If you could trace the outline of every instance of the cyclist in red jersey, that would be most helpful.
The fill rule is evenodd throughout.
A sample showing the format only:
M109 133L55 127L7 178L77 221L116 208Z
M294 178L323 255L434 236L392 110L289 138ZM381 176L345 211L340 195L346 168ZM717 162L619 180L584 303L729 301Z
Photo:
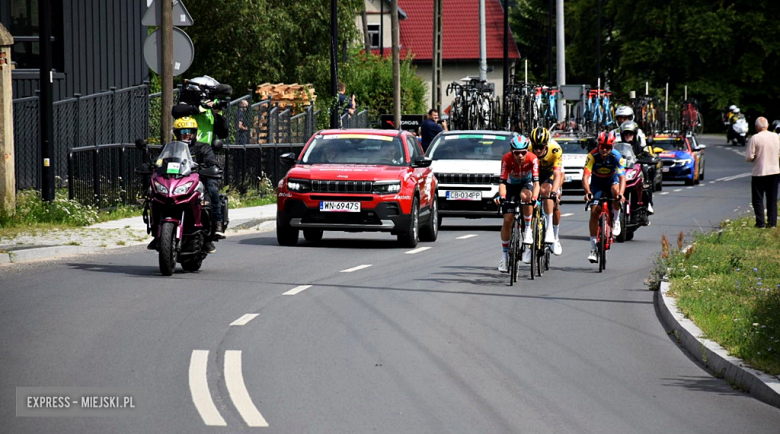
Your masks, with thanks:
M504 155L501 165L499 195L496 199L496 203L501 203L507 200L515 201L519 198L522 202L534 202L538 200L540 190L539 181L539 164L537 156L530 151L530 141L524 136L520 135L514 137L511 142L511 152ZM499 272L508 272L508 252L513 220L513 210L503 204L502 211L504 219L501 231L502 257L499 266ZM531 223L533 211L533 206L527 204L523 209L523 215L526 225L526 229L522 242L529 245L533 243L533 234L531 228ZM526 263L530 263L531 249L525 249L522 260Z

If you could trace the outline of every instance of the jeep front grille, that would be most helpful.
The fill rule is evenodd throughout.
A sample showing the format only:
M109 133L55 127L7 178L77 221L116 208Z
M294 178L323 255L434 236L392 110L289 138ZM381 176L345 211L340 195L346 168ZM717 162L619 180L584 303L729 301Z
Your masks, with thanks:
M435 175L440 184L499 184L499 178L497 175L489 174L471 174L465 173L461 174L457 173L436 173Z
M373 181L331 181L311 180L312 192L329 193L371 193L373 190Z

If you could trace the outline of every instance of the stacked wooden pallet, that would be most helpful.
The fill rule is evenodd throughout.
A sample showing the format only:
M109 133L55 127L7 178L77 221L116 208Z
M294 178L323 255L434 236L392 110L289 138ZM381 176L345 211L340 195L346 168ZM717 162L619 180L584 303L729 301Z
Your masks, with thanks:
M301 112L316 101L316 97L315 90L312 84L307 84L301 85L296 83L292 84L285 84L281 83L277 84L264 83L257 87L256 93L261 100L271 100L273 104L277 104L281 110L290 108L293 115Z

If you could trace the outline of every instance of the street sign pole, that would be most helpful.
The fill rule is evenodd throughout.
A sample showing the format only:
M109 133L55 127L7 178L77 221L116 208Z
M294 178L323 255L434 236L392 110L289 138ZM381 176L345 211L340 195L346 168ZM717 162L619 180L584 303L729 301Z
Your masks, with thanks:
M338 70L337 63L338 29L337 0L331 0L331 98L333 99L332 104L330 122L331 128L335 129L339 127L339 119L338 88Z
M161 145L169 142L172 126L171 111L173 103L173 11L172 2L163 0L161 3L162 8L161 13L162 23L162 60L161 70L162 92L161 129L160 133L161 137Z

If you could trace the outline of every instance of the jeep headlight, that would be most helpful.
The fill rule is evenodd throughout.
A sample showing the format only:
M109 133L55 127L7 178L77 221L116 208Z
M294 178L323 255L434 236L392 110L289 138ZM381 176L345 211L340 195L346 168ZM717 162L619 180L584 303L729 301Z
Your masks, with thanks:
M379 181L374 184L374 192L382 194L383 193L397 193L401 191L401 185L400 181Z
M187 193L191 187L193 183L194 182L190 181L175 188L173 192L173 195L181 195Z
M169 192L167 188L161 184L159 182L155 181L155 187L158 193L168 194Z
M287 180L287 186L288 190L298 192L304 192L310 190L310 182L307 180Z

